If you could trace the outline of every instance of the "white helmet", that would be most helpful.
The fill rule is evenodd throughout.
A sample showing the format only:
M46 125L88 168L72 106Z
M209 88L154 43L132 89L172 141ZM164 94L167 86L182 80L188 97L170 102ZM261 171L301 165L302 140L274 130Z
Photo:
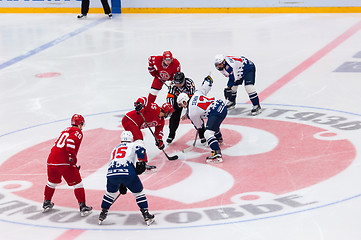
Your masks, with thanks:
M218 68L220 67L216 66L224 62L225 60L225 56L222 54L217 54L215 57L214 63L217 70L221 70L220 71L224 69L222 68Z
M180 107L182 105L184 101L187 103L189 99L189 97L185 92L184 94L183 92L179 94L177 98L177 103Z
M131 131L123 131L120 137L121 138L121 142L133 142L134 138L133 140L133 135Z

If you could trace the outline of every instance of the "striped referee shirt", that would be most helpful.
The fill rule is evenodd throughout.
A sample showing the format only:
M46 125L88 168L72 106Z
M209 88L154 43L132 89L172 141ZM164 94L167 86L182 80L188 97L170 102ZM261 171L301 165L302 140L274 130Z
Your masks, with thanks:
M185 84L180 88L178 88L175 84L171 84L167 95L167 102L175 106L176 101L177 97L180 93L186 93L189 97L190 99L193 95L195 90L195 86L193 80L189 78L185 78Z

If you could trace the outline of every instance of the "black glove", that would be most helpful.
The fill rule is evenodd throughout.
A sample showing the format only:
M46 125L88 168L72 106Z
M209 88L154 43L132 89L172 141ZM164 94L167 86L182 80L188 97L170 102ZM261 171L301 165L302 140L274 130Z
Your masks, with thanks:
M202 128L197 129L199 136L200 140L201 139L205 138L204 134L206 130L205 126L203 124Z
M135 109L138 113L139 112L143 109L143 107L142 103L138 102L136 102L134 103Z
M137 161L135 171L137 174L138 175L142 174L146 169L146 162L142 161L138 162Z
M127 188L122 182L119 187L119 193L123 195L125 195L127 192Z
M224 89L224 95L226 100L232 97L232 92L231 88L228 87Z
M163 142L163 140L160 140L156 141L156 146L161 150L163 150L165 146Z

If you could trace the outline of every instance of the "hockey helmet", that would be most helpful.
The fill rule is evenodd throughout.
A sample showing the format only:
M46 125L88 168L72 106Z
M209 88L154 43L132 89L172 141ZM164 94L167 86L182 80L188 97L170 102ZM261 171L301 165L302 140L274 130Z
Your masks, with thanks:
M79 126L80 125L85 125L85 120L83 116L79 114L74 114L71 119L71 125Z
M169 51L164 51L163 54L163 60L173 60L173 57L171 52Z
M133 135L131 131L123 131L120 137L121 138L121 142L133 142L134 138L133 140Z
M164 103L161 108L161 109L164 113L168 113L169 114L173 113L174 109L172 105L169 103Z
M222 71L224 67L225 57L223 54L217 54L215 57L214 63L217 70L221 71L221 69ZM222 64L222 66L220 66L218 65Z
M178 85L182 84L183 85L185 80L185 76L183 72L176 72L173 79L173 83L176 84L180 84Z
M189 96L185 93L180 93L177 98L177 104L180 106L182 106L185 101L187 103L189 100Z

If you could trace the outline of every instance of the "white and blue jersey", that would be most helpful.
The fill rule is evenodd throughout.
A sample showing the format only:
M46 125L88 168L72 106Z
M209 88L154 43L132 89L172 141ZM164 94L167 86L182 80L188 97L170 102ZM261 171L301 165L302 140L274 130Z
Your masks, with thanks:
M245 85L250 85L250 84L254 85L255 79L255 66L253 62L245 57L241 56L241 57L226 56L225 59L225 64L224 69L220 71L224 76L228 78L228 80L227 87L231 87L235 85L241 85L245 80ZM245 78L246 75L251 72L253 73L250 76Z
M107 177L114 176L126 176L131 174L136 176L135 169L135 164L138 159L145 160L145 150L143 146L137 142L123 142L116 146L113 150L111 154L110 161L108 169Z
M194 126L198 129L202 128L203 124L204 124L203 119L208 119L212 116L216 116L223 120L227 114L226 104L221 100L213 97L211 98L206 96L210 90L213 82L205 80L202 84L202 86L197 90L189 101L187 112L188 117L192 122ZM216 128L219 128L220 122Z

